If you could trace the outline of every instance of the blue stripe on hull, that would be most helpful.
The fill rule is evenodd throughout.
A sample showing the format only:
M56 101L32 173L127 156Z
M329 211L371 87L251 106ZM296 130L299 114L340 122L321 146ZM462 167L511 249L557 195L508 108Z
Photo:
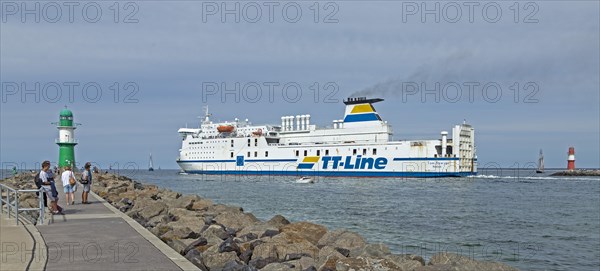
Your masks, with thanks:
M431 158L424 157L422 158L393 158L393 161L430 161L428 160L435 161L451 161L455 160L458 161L459 159L460 158L449 157Z
M459 158L453 157L442 157L438 158L428 157L429 158L425 157L421 158L393 158L393 161L448 161L459 160ZM181 160L177 163L232 163L236 162L236 160ZM299 159L246 159L245 162L295 162Z
M463 177L477 174L477 172L376 172L338 171L267 171L237 170L209 170L205 171L201 170L190 170L185 173L196 174L221 175L275 175L298 176L315 176L338 177L417 177L421 178L448 177Z
M181 161L177 161L177 163L229 163L227 162L233 163L237 161L235 160L179 160ZM298 160L296 159L246 159L245 162L295 162Z

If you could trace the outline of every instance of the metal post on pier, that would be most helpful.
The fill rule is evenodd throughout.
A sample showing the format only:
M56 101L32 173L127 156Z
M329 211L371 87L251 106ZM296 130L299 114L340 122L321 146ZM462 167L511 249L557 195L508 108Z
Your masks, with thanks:
M12 218L11 217L10 210L11 212L10 208L11 206L10 202L10 199L9 194L10 196L10 191L11 190L7 189L6 202L5 202L7 207L8 219Z
M43 225L44 221L45 212L45 208L43 200L43 188L40 188L39 190L40 192L38 193L39 205L40 212L39 213L39 220L41 225Z
M19 198L18 193L15 193L15 215L17 227L19 224Z

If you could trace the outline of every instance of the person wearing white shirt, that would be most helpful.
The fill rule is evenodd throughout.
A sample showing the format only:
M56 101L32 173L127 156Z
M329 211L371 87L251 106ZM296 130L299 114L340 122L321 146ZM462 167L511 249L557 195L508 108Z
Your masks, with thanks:
M39 178L45 193L47 197L51 202L51 204L50 209L51 207L52 214L56 214L60 213L57 202L57 196L55 196L52 190L52 181L53 183L52 176L48 173L50 166L50 162L45 160L42 164L42 170L40 171Z
M63 173L61 174L61 178L63 186L64 192L66 196L67 205L72 204L70 205L74 205L74 192L76 188L76 183L74 175L72 171L71 170L70 166L65 166L64 169Z

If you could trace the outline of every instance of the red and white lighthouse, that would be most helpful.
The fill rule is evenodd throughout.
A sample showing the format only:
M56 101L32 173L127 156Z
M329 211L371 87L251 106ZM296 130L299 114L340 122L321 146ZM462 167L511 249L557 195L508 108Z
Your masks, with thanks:
M568 156L568 163L567 170L575 170L575 154L574 147L570 147L569 149Z

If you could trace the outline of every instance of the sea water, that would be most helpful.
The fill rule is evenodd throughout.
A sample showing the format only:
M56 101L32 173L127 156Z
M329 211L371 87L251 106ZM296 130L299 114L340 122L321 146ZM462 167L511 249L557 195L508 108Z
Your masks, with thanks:
M278 213L293 221L308 221L324 225L330 230L344 228L357 232L373 243L380 242L388 245L393 253L407 253L420 255L427 259L437 252L450 252L481 260L502 262L523 270L600 270L600 177L549 177L551 172L536 174L530 170L482 170L476 177L427 179L419 178L316 178L316 183L298 183L296 177L266 176L183 175L177 170L159 170L152 172L137 170L123 170L118 173L148 184L153 184L186 194L196 194L220 203L240 206L265 221Z

